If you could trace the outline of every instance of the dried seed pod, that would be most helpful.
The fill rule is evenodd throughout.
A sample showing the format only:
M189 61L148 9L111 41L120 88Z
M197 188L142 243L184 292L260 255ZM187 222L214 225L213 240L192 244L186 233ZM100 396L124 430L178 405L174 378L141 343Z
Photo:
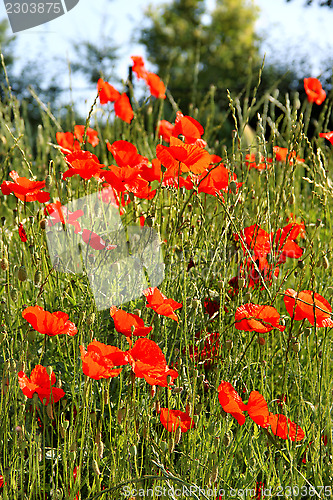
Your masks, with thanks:
M6 258L2 258L0 261L0 268L4 271L6 271L9 267L9 263L7 259Z
M28 276L25 266L20 266L18 269L17 275L18 279L22 282L26 281Z

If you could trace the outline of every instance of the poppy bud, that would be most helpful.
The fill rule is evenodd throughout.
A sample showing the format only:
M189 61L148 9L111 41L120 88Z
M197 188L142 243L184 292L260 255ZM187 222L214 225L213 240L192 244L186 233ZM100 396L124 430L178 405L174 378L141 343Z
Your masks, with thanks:
M297 264L300 269L303 269L305 265L303 260L299 260Z
M167 444L165 441L162 441L160 445L161 446L161 450L165 453L167 450L168 445Z
M211 475L210 476L209 481L211 484L216 482L218 477L218 466L216 465L214 465L212 469Z
M231 430L226 433L225 434L223 438L223 444L227 447L229 446L232 440L233 436L233 434Z
M34 393L32 399L33 403L36 404L37 404L38 400L39 400L38 395L37 393Z
M296 341L295 340L292 344L292 350L297 353L300 351L300 343Z
M46 221L47 220L43 219L39 222L40 228L44 230L46 226Z
M155 405L155 409L156 413L157 413L159 414L161 410L160 403L159 401L156 401Z
M20 266L18 269L18 271L17 276L20 281L23 282L27 280L27 272L25 266Z
M235 194L236 194L237 190L237 185L235 181L231 181L229 184L229 188L232 193Z
M98 454L101 459L103 458L104 448L104 443L101 441L100 441L97 446L97 448Z
M154 397L156 393L156 386L154 385L152 385L150 390L150 394L151 398L155 398Z
M11 299L15 302L17 302L18 298L18 290L15 288L11 288L10 293Z
M328 269L329 265L329 262L326 255L324 257L323 255L322 262L323 267L325 270Z
M260 346L264 346L266 342L265 338L261 337L259 337L258 340L258 342Z
M174 387L173 391L175 394L179 394L183 391L183 387Z
M225 341L225 345L228 350L231 350L233 346L233 344L232 340L228 339Z
M290 205L293 205L295 202L295 197L293 193L290 195L290 196L288 201Z
M172 437L169 442L169 450L168 450L170 454L172 454L174 450L175 446L175 441Z
M95 474L99 476L101 474L98 464L96 460L93 460L92 463L92 467Z
M51 402L49 402L49 404L47 406L46 411L48 416L50 420L54 420L53 412L53 408Z
M9 268L9 264L7 259L5 258L4 258L0 260L0 266L3 271L5 271Z
M45 185L46 189L49 189L51 186L53 182L53 179L51 175L50 174L48 175L47 176L45 180Z
M153 223L153 220L151 216L148 216L145 221L145 223L148 227L152 227Z
M188 402L186 406L186 413L191 416L193 411L193 407L191 403L192 402Z
M94 323L95 319L95 313L91 312L93 313L90 313L87 317L86 322L88 326L90 326Z
M180 425L176 430L175 433L175 438L174 436L175 444L179 444L179 443L181 439L182 433Z
M193 299L192 300L192 306L195 308L197 308L199 304L199 300L195 298Z
M122 408L118 410L117 415L117 419L119 424L121 424L121 423L126 415L126 409L124 408Z
M37 270L35 273L34 278L34 284L37 286L39 286L41 282L42 278L42 274L41 271Z
M132 201L133 203L134 199L134 195L131 191L129 194L129 198L131 202Z

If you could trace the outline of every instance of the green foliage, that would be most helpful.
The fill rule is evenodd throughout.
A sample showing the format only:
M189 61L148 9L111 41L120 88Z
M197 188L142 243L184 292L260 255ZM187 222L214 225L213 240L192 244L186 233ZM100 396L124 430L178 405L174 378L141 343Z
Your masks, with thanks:
M246 95L237 98L227 97L235 131L229 148L224 145L225 136L216 144L210 123L214 118L214 98L203 106L205 139L211 152L223 156L223 162L243 185L226 190L219 198L192 190L163 187L156 181L157 194L152 200L135 199L123 208L122 223L137 226L140 213L150 220L164 242L165 279L160 287L166 296L183 303L178 323L147 308L144 296L122 306L130 313L140 312L145 324L154 326L149 336L161 347L168 364L179 372L174 388L158 387L155 392L143 378L134 378L128 365L114 379L92 380L83 374L79 346L87 346L92 339L127 350L128 340L116 331L108 310L97 312L87 275L63 273L51 264L45 237L44 206L36 202L25 203L11 195L0 194L1 209L0 286L0 434L1 450L0 473L5 483L0 491L3 500L75 499L79 492L82 500L131 498L132 492L154 487L193 489L192 498L216 498L206 491L224 490L224 498L256 498L260 482L264 484L270 498L298 499L319 496L330 498L332 491L332 347L332 329L292 320L284 308L283 293L289 286L297 290L314 290L332 303L332 173L333 161L332 146L317 134L332 129L332 110L330 97L320 108L318 119L313 119L313 106L298 97L266 93L260 102L252 103L247 97L258 93L250 84ZM77 177L64 181L62 174L68 167L61 152L53 146L58 125L50 111L43 111L35 144L16 100L10 93L7 100L0 103L0 126L1 182L9 179L9 171L41 181L49 174L51 201L75 199L97 191L99 183L95 178L85 181ZM305 238L297 238L303 250L301 265L289 256L285 263L269 262L278 273L271 279L262 276L257 287L250 288L242 277L236 294L228 281L239 273L245 255L234 237L254 223L270 233L284 226L291 211L305 226ZM106 107L91 110L89 126L98 129L100 142L93 151L106 166L114 163L104 141L129 140L141 154L153 159L158 141L152 117L164 118L163 103L153 99L135 108L135 117L129 125L109 114ZM231 414L222 413L216 390L222 379L233 384L245 403L253 389L263 394L272 413L283 413L302 427L306 437L297 443L279 438L247 418L241 427ZM29 377L36 364L51 366L66 395L59 402L45 406L38 399L25 397L18 383L18 374L22 369ZM283 331L275 329L264 335L264 343L257 333L235 329L235 310L248 302L275 306L287 328ZM62 310L79 329L75 336L47 337L33 330L21 314L26 307L38 305L51 312ZM196 424L179 439L162 426L157 410L159 406L189 412ZM202 351L209 333L219 333L219 342L209 362L194 356L195 349ZM248 169L244 156L251 151L257 156L273 157L269 170ZM272 156L275 145L295 150L305 161L278 161ZM208 297L219 305L216 316L209 317L204 306ZM28 242L19 240L18 223L24 224ZM245 137L247 120L254 120L251 140ZM159 495L156 491L147 498L167 500L171 495ZM311 125L313 140L306 136Z
M99 78L108 79L115 67L115 63L117 59L117 55L118 47L114 45L111 39L103 39L102 44L96 45L88 41L82 41L74 45L77 57L77 60L73 61L71 65L73 72L78 72L84 75L90 83L96 84Z
M214 11L208 15L205 9L205 4L203 0L175 0L171 3L155 8L150 7L147 12L148 26L141 30L140 42L146 46L149 60L157 66L158 72L162 78L169 74L168 87L175 100L185 112L188 108L190 101L196 106L212 84L217 88L222 100L222 94L225 103L225 92L226 88L238 93L247 83L249 71L249 63L255 67L259 65L259 56L258 51L259 41L254 28L258 13L255 6L243 0L218 0Z

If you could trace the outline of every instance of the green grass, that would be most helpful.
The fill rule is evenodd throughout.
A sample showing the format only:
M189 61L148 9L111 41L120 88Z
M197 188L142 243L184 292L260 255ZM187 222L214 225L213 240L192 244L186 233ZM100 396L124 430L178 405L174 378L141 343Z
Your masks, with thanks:
M215 498L210 489L224 490L224 498L252 498L260 481L273 498L329 498L332 494L332 329L312 327L308 321L292 321L284 306L283 293L287 288L316 291L332 303L332 186L333 146L317 135L332 128L331 96L323 103L319 121L313 123L311 104L268 92L260 103L252 99L255 89L241 100L230 97L230 109L225 111L237 132L232 137L221 137L219 127L214 126L214 103L206 99L206 108L194 111L193 116L203 124L209 152L220 155L225 165L243 183L238 192L223 193L223 199L188 190L158 187L156 196L151 201L136 199L124 208L123 225L138 225L139 214L151 217L154 227L162 236L166 278L159 287L165 295L184 304L178 312L179 324L148 309L144 296L124 305L126 312L140 311L145 323L154 325L150 337L160 346L169 365L173 363L179 373L173 389L158 387L154 396L144 379L134 378L128 365L117 378L95 381L83 375L79 345L87 346L92 339L127 350L126 337L116 332L108 310L97 311L87 276L64 274L51 267L44 230L39 223L45 217L43 204L21 202L13 195L1 196L1 259L8 259L8 268L0 271L1 311L0 473L6 483L0 491L0 498L9 500L57 498L73 500L79 492L82 499L129 499L132 489L140 499L144 490L156 488L147 498L183 498L167 490L187 488L190 498ZM43 111L36 142L32 144L14 96L7 92L7 101L0 104L1 181L8 180L11 169L26 177L42 180L51 175L51 202L60 199L63 204L98 190L97 181L74 177L63 182L62 174L67 168L61 152L53 146L59 126L50 111ZM236 275L244 255L234 236L253 223L270 232L286 225L291 212L305 224L305 238L297 240L304 250L301 262L288 257L276 278L252 289L242 282L238 295L231 296L228 281ZM89 125L99 131L100 144L95 148L86 147L108 166L112 160L104 141L131 140L141 154L153 159L158 141L155 132L156 119L164 118L163 101L151 99L137 108L134 120L128 126L99 105L94 107ZM285 414L305 431L305 439L297 443L276 437L247 418L241 427L231 415L223 412L216 391L222 380L232 383L246 403L252 389L264 395L270 411ZM258 334L235 329L235 310L246 303L274 305L287 326L284 332L272 329L261 346ZM38 398L26 399L18 384L18 372L23 369L28 377L36 364L51 366L66 395L52 406L45 407ZM39 305L50 312L64 311L78 328L77 336L48 337L32 330L21 314L25 307ZM246 168L245 156L250 150L272 158L275 144L294 150L306 163L273 161L270 169L260 172ZM196 427L183 434L179 442L161 424L156 406L189 411ZM208 367L191 359L191 346L198 342L197 331L203 337L212 332L220 333L218 352ZM218 314L210 320L203 304L208 297L221 303ZM258 123L250 144L247 124L256 117ZM17 224L23 223L29 241L21 243ZM22 281L18 278L18 267L24 267L28 278ZM187 270L191 258L196 265ZM307 136L311 124L312 139ZM77 477L72 476L76 465Z

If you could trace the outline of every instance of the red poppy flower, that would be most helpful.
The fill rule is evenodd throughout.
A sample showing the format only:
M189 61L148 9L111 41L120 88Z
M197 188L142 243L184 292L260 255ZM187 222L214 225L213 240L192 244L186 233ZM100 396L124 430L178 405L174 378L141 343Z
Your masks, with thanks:
M170 146L157 145L156 150L156 155L157 157L168 171L174 176L184 172L192 172L195 174L199 174L207 169L211 161L210 154L204 149L194 144L186 144L174 137L170 137Z
M161 98L166 99L165 90L165 85L161 80L158 75L147 71L145 67L145 64L141 56L130 56L133 62L132 71L136 74L139 79L144 79L147 85L149 86L151 94L157 98Z
M184 188L188 190L190 190L194 188L194 184L189 175L185 178L171 171L168 170L164 173L162 183L162 187L171 187L176 189L180 188Z
M120 95L120 97L115 101L114 106L115 114L121 119L127 123L130 123L134 116L133 110L130 103L129 99L126 93L124 93Z
M74 135L70 132L57 132L56 135L56 139L58 144L61 148L61 150L65 155L75 151L79 151L80 150L80 146L79 141L75 140Z
M165 99L167 97L166 96L165 92L166 88L163 82L158 75L150 72L146 75L148 76L144 79L149 87L151 95L152 95L157 98Z
M152 288L148 288L143 292L148 302L146 306L148 308L152 308L157 314L161 315L166 316L178 322L178 318L174 311L182 307L182 303L179 303L172 299L167 297L163 294L160 291L157 287Z
M66 156L66 161L70 167L67 171L63 173L63 179L76 175L80 175L82 178L87 180L90 179L94 176L98 176L101 170L101 168L105 166L104 164L100 164L97 156L87 151L79 151L73 153Z
M110 310L110 314L114 321L115 328L117 332L121 333L128 337L129 337L133 334L135 336L146 336L152 329L152 327L146 327L142 318L137 315L129 313L115 307L116 306L111 306Z
M282 414L270 414L269 418L269 422L273 434L283 439L288 439L288 437L293 441L301 441L305 436L305 434L301 427Z
M298 156L296 158L296 152L294 151L290 151L288 155L288 148L279 147L274 145L273 150L273 151L276 157L276 160L282 162L286 162L287 158L287 154L288 156L288 160L291 165L293 161L294 158L296 162L304 162L306 161Z
M333 146L333 131L326 133L319 133L319 136L324 138L327 139Z
M115 189L120 193L131 192L136 196L140 198L151 199L155 196L157 190L152 190L148 182L140 177L140 172L139 168L133 167L118 167L114 165L109 166L109 170L101 172L101 176Z
M229 183L232 180L236 182L237 178L235 174L231 175L230 171L222 164L218 164L220 165L215 166L209 170L205 170L201 175L196 178L196 180L198 187L198 192L202 192L216 196L222 191L227 192ZM243 183L237 183L236 188L238 189Z
M317 104L318 105L322 104L323 102L326 98L326 93L323 89L321 84L319 80L315 78L305 78L304 81L304 88L307 95L307 98L309 102L313 102Z
M231 414L237 421L242 426L245 422L245 416L243 411L247 410L247 406L243 402L241 398L237 392L229 382L222 381L218 388L218 398L221 405L224 411Z
M300 291L299 293L292 289L287 289L283 298L288 314L296 321L300 321L306 319L314 326L315 322L317 327L333 327L333 321L331 317L332 308L326 299L325 299L319 294L309 290Z
M128 141L122 140L118 140L111 144L107 141L107 148L112 154L116 162L119 167L136 167L140 166L144 164L148 164L148 158L145 157L139 154L135 145Z
M220 301L209 299L211 298L208 298L204 299L204 306L205 310L209 316L209 318L212 318L219 309L220 307Z
M8 195L12 193L19 199L26 202L39 201L37 202L44 203L50 200L50 195L48 192L44 192L40 191L45 187L45 181L32 181L24 177L20 177L16 171L12 171L8 174L13 180L14 182L7 181L3 181L1 185L1 190L4 195Z
M107 82L100 78L97 83L97 91L99 91L99 94L100 104L105 104L109 102L114 102L120 97L120 93L112 86Z
M158 136L162 136L162 138L164 141L169 143L170 142L170 138L172 134L173 128L174 130L174 125L168 121L166 120L162 120L159 122L158 129Z
M261 158L260 163L257 164L256 161L257 159L255 154L246 154L245 159L245 164L250 168L248 169L253 169L253 168L260 171L267 169L269 167L273 160L271 158L267 158L265 159L262 155Z
M74 231L76 234L80 232L81 228L78 218L83 216L84 212L80 209L74 212L69 211L66 206L61 205L60 201L56 201L55 203L51 203L46 206L44 210L44 214L49 217L48 222L49 227L55 225L56 223L69 224L74 226Z
M151 340L147 339L138 339L135 343L132 349L127 351L128 359L133 371L138 378L143 378L151 385L159 385L166 388L168 385L168 377L171 377L171 385L174 379L178 377L178 372L168 367L163 353L157 344Z
M264 428L268 428L270 424L269 416L273 414L269 412L268 409L267 403L263 396L257 391L251 391L248 402L246 406L249 417L258 425Z
M176 117L175 124L172 131L172 136L177 137L180 135L184 136L186 143L190 144L194 144L204 134L204 129L200 123L192 117L186 115L184 116L179 110Z
M167 408L161 408L160 413L160 421L167 431L171 432L175 432L178 427L180 427L182 433L186 432L190 429L195 427L195 424L192 418L185 412L178 410L171 410Z
M59 311L52 313L46 311L39 306L29 306L22 313L22 317L38 332L49 336L53 336L61 334L66 334L73 337L77 332L75 324L69 321L69 317L66 313Z
M18 372L19 385L24 395L31 399L34 393L37 393L40 400L44 405L48 405L51 399L51 404L58 402L61 398L65 396L65 392L60 388L53 387L56 381L56 378L52 370L51 376L48 375L47 368L37 364L33 370L32 369L30 380L23 371Z
M128 363L127 354L114 346L106 345L95 340L88 345L87 350L81 345L79 346L81 354L82 364L82 369L84 374L93 379L98 380L103 378L107 379L112 377L116 377L122 370L122 368L115 368L113 367L125 365Z
M152 181L156 180L160 182L162 173L161 170L161 163L157 158L153 158L151 162L151 167L146 164L141 164L140 167L140 176L148 182L152 182Z
M271 306L259 305L248 303L249 304L242 305L237 308L235 315L235 328L239 330L250 331L255 331L259 333L266 333L275 328L279 329L281 331L285 331L285 326L279 325L280 316L277 310Z
M291 223L280 229L277 230L274 237L274 233L272 233L272 239L275 245L276 251L278 255L278 264L285 262L287 257L295 258L299 259L303 254L303 249L297 244L295 240L299 235L303 235L305 231L304 223L299 224L295 223Z
M26 232L21 222L19 225L18 232L19 230L19 235L22 242L26 242L27 241L27 237Z
M253 225L245 228L244 229L241 234L242 240L240 239L238 235L234 235L236 241L240 240L243 250L245 257L248 257L247 249L254 253L255 259L257 259L260 257L267 257L271 250L270 245L270 239L269 235L266 231L262 229L256 224ZM246 248L244 245L245 242Z
M204 364L204 368L207 370L211 368L214 362L217 362L220 358L220 348L219 333L217 332L205 334L203 338L201 332L195 333L196 345L189 345L189 354L191 359L196 361L200 364ZM184 349L183 354L186 355L186 349Z
M145 64L142 57L140 56L131 56L131 58L133 62L132 71L136 74L138 78L145 79L147 79L146 78L148 74L147 70L145 68Z
M107 245L107 244L99 235L94 232L87 229L83 229L82 234L82 240L92 248L96 250L110 250L114 249L118 246L116 245L110 245L112 244Z
M86 134L87 142L89 143L94 147L95 147L99 144L98 132L93 129L89 127L88 126L86 130ZM85 127L84 125L75 125L74 128L74 134L77 140L82 143L84 135Z

